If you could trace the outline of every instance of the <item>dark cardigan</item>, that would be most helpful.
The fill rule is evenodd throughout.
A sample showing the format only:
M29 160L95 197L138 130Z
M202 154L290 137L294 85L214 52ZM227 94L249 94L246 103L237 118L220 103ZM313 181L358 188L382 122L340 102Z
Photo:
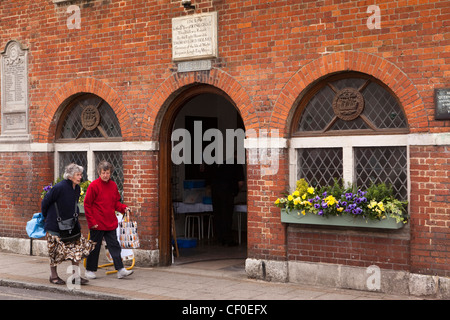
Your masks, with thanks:
M75 205L78 201L80 194L80 186L76 185L74 190L72 180L63 180L53 186L51 190L46 194L41 204L41 211L45 219L45 230L48 231L59 232L57 221L56 209L54 203L57 203L59 214L62 220L69 219L74 216ZM77 213L79 214L78 206L76 206ZM78 223L78 228L80 228L79 221Z

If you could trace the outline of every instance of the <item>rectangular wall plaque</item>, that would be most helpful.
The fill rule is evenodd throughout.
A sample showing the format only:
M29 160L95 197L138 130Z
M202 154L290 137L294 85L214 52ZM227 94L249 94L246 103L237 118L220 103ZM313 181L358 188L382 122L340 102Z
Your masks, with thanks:
M438 120L450 120L450 88L446 88L442 89L435 89L435 119Z
M211 12L202 14L186 16L172 19L172 57L173 61L180 61L202 59L213 58L217 57L218 48L217 39L217 12Z
M192 61L187 61L179 62L178 65L178 72L185 72L196 71L211 70L212 67L211 60L196 60Z
M1 90L2 122L1 131L2 135L28 135L28 129L28 50L22 48L21 44L16 41L9 41L6 45L5 50L1 55Z

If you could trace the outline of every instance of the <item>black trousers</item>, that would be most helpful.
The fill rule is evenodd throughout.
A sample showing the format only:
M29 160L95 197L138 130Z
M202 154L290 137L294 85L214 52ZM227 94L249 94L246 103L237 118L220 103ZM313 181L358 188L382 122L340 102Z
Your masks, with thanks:
M107 231L99 230L90 230L90 240L96 242L95 248L89 255L87 259L86 266L86 270L95 272L97 271L99 255L102 243L102 239L104 238L106 242L107 248L113 260L114 266L116 270L120 270L124 267L121 256L121 248L119 243L117 239L116 230Z

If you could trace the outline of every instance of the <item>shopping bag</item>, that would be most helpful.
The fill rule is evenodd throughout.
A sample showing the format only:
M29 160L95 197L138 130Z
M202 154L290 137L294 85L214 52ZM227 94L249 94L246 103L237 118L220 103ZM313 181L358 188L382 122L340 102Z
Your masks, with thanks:
M27 222L26 227L26 231L29 237L34 238L41 238L45 236L46 232L44 228L44 218L42 214L43 213L35 213L32 218L32 219Z
M119 242L122 248L127 249L135 249L140 247L140 244L137 229L137 221L131 221L127 212L123 217L122 221L119 222Z

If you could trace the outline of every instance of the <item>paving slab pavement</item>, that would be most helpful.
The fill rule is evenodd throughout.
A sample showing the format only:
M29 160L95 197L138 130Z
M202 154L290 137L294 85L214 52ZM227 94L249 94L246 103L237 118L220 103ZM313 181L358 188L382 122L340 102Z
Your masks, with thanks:
M421 298L410 296L402 296L371 292L302 285L294 283L277 283L248 279L244 270L244 261L240 259L228 259L196 262L156 268L133 267L134 273L125 279L117 279L116 274L106 275L107 269L99 269L97 273L97 279L90 280L89 284L78 288L69 288L65 285L61 286L54 285L49 282L49 259L45 257L24 255L0 252L0 285L36 288L40 290L60 290L73 292L74 297L85 295L93 296L103 299L160 300L277 300L281 301L294 300L417 300ZM70 276L70 262L65 262L58 266L58 272L61 278L65 280ZM82 275L84 275L84 267L82 267Z

